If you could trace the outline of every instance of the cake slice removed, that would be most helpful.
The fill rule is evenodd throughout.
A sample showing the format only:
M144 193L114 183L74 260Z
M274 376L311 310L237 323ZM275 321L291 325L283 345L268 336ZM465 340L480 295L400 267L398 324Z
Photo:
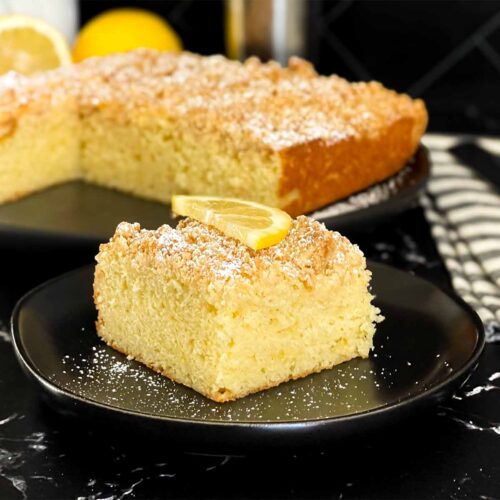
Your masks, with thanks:
M232 400L333 366L356 357L368 357L376 324L381 318L368 289L371 276L361 251L338 233L329 231L322 224L302 216L293 221L289 234L279 244L256 251L210 226L188 219L182 220L176 229L165 225L156 230L142 230L138 224L121 223L109 243L101 245L95 273L94 298L98 310L97 333L109 345L174 380L192 388L213 400L220 402Z

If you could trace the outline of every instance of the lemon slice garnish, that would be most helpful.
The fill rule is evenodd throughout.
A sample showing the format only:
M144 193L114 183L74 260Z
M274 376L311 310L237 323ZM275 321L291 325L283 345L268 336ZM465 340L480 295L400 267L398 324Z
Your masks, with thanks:
M198 221L215 227L228 236L233 237L254 250L258 250L272 246L283 240L289 232L292 222L291 217L284 211L254 202L237 199L202 196L190 196L178 195L172 197L172 209L175 214L190 217Z
M29 75L36 72L51 69L71 63L71 55L67 44L62 34L43 20L21 15L11 15L7 16L0 16L0 75L12 70L25 75Z

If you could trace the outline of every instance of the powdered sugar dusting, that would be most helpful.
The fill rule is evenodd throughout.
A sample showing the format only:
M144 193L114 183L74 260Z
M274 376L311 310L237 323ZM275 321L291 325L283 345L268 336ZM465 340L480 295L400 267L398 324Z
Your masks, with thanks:
M233 280L251 280L271 270L281 273L308 286L313 282L316 276L337 273L342 276L347 272L361 273L365 267L365 261L361 251L338 233L327 230L324 225L302 215L294 220L288 235L278 244L258 251L254 251L242 243L225 235L213 227L187 219L180 222L176 229L166 225L154 231L142 230L138 224L121 223L118 227L116 233L109 244L103 245L97 258L98 262L105 258L110 253L127 254L140 265L163 267L167 268L173 273L181 273L183 281L189 280L196 286L208 283L215 287L224 287Z
M319 140L327 144L333 144L354 136L375 137L403 117L414 117L423 113L423 106L404 95L399 95L374 82L351 84L338 76L319 77L310 64L294 57L286 69L274 62L262 63L253 57L244 63L229 60L221 56L202 57L186 52L178 54L139 49L128 53L90 59L76 65L48 72L29 78L23 78L10 74L0 79L0 123L4 111L6 118L14 120L25 109L44 106L56 95L74 98L80 114L85 115L97 111L105 113L111 120L142 120L145 114L152 120L176 119L179 133L190 131L217 134L218 139L230 141L239 148L250 147L264 147L276 151ZM20 106L22 100L27 106Z

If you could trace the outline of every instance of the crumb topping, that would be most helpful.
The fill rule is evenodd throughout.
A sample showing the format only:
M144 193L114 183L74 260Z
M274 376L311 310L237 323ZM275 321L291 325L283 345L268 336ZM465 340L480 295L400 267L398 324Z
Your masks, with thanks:
M11 71L0 77L0 140L9 134L15 126L17 119L26 111L44 113L53 106L62 103L68 103L76 109L77 97L77 87L73 67L65 67L56 70L40 73L33 76L27 77Z
M275 62L261 63L257 58L250 58L244 63L229 60L220 55L205 57L185 52L181 54L162 53L146 49L139 49L128 53L90 59L71 67L58 69L29 78L9 75L0 78L0 121L3 114L21 112L17 102L23 101L27 103L52 99L53 94L71 94L76 96L82 114L105 110L113 120L140 120L143 113L163 119L178 118L189 129L207 132L216 130L222 137L230 137L235 144L259 144L276 151L312 141L318 140L331 144L359 134L377 134L389 124L403 117L413 116L422 112L423 103L388 90L376 82L350 84L338 76L319 77L310 63L293 57L285 69Z
M273 267L288 276L310 285L316 275L330 274L346 266L360 270L365 268L364 256L357 246L352 244L338 233L327 230L324 225L305 216L300 216L295 220L287 237L278 244L262 250L254 251L237 240L226 236L215 228L189 219L182 220L175 230L166 224L155 230L141 230L140 224L120 223L110 243L101 246L100 253L116 251L116 247L125 254L132 254L140 260L147 259L148 264L160 268L164 266L183 270L185 275L196 281L207 281L215 285L226 285L236 279L249 279Z

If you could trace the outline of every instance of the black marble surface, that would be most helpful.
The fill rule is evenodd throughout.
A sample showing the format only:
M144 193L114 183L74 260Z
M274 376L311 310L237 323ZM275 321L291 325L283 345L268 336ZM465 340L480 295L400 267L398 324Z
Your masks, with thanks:
M491 344L487 346L477 371L459 394L442 405L392 427L345 442L337 442L311 452L292 450L278 454L267 451L249 456L218 456L186 454L169 446L168 436L160 440L103 426L101 422L70 419L57 415L39 399L37 388L24 376L16 362L8 333L0 333L0 498L58 499L197 498L467 498L500 499L500 346ZM421 210L416 207L364 237L352 235L368 256L400 267L428 278L444 287L449 286L447 275L437 255ZM32 249L28 252L0 251L0 330L5 330L11 308L22 293L42 281L91 260L94 249L66 252L38 252Z

